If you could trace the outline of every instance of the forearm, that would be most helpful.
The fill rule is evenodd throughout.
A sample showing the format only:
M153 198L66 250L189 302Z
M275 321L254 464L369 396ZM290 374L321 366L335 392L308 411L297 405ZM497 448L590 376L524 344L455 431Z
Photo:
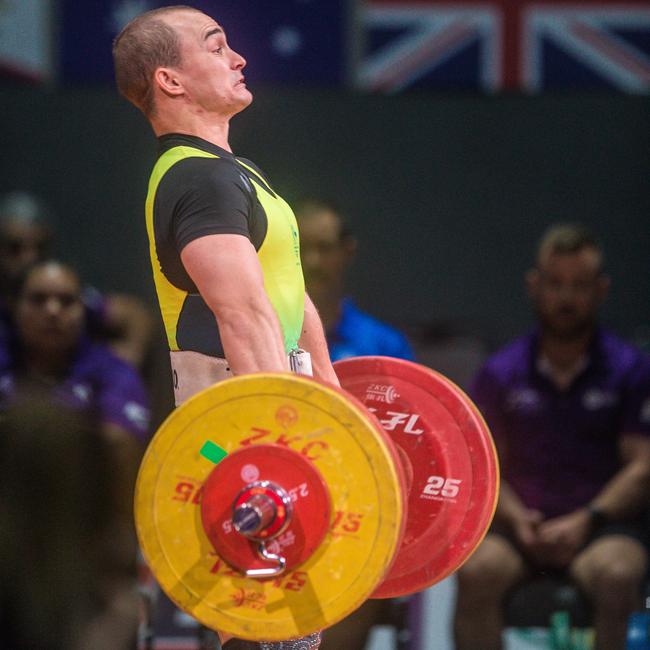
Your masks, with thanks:
M301 336L299 342L300 347L310 353L314 378L340 386L340 384L332 366L325 335L319 314L309 296L305 294L305 306L303 327Z
M192 241L182 250L181 257L184 265L216 319L226 359L232 372L236 375L258 372L280 372L289 370L280 322L265 290L263 272L256 252L249 240L239 235L210 235Z
M526 512L527 508L520 498L508 483L502 479L500 483L499 499L495 516L498 521L509 526L518 519Z
M248 308L222 309L216 314L221 340L230 369L236 375L258 372L281 372L289 370L280 324L271 304L264 301L261 305L259 301L256 303L252 302Z
M592 504L603 511L610 518L619 519L637 514L647 502L650 489L650 467L645 460L631 461L619 471L605 486L592 502Z

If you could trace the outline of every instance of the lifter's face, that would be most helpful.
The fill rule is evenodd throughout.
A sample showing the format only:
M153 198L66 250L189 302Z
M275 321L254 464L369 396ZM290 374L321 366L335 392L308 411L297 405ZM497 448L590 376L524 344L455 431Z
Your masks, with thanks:
M252 95L245 84L242 71L246 64L245 59L229 47L222 27L213 19L198 11L179 10L163 18L179 35L181 47L181 66L172 70L183 94L198 113L212 113L229 117L241 111L251 103Z
M528 277L529 291L542 328L560 338L571 339L588 333L596 323L598 309L606 296L609 283L608 278L601 272L601 257L595 249L585 248L574 253L553 253L545 255L538 263L538 268L531 272Z

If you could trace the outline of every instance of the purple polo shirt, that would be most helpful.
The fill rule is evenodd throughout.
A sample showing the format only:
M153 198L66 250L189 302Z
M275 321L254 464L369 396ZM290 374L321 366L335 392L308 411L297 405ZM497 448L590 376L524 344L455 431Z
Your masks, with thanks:
M631 433L650 435L650 357L609 332L599 329L590 348L587 365L567 390L561 391L537 369L538 336L535 332L516 340L492 356L477 374L470 393L491 429L499 451L502 475L528 507L539 509L548 517L559 516L583 506L596 496L611 477L620 469L619 444L622 434Z
M149 437L150 414L147 394L143 383L135 369L117 357L106 347L100 344L94 344L84 339L80 344L66 378L60 383L52 388L55 397L68 406L82 410L95 411L101 422L114 424L128 431L144 443ZM15 362L6 348L0 350L0 405L11 403L15 395Z

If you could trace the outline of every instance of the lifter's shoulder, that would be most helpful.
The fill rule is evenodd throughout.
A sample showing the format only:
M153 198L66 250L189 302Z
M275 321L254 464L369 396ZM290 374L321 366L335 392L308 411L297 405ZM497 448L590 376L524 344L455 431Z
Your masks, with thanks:
M241 174L233 160L217 157L190 156L179 160L169 168L160 181L160 186L178 186L182 188L206 181L227 183L240 182Z
M235 200L240 201L250 195L250 185L248 181L232 160L221 158L207 158L198 156L180 160L171 167L161 179L156 194L156 201L158 205L175 206L181 200L193 197L209 200Z

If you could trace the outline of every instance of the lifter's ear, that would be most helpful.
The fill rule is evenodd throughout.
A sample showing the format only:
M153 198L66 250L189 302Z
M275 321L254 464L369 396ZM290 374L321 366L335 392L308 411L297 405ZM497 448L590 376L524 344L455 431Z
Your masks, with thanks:
M178 76L177 72L173 68L159 67L154 71L154 82L158 88L168 95L173 96L177 96L184 93L184 87Z

